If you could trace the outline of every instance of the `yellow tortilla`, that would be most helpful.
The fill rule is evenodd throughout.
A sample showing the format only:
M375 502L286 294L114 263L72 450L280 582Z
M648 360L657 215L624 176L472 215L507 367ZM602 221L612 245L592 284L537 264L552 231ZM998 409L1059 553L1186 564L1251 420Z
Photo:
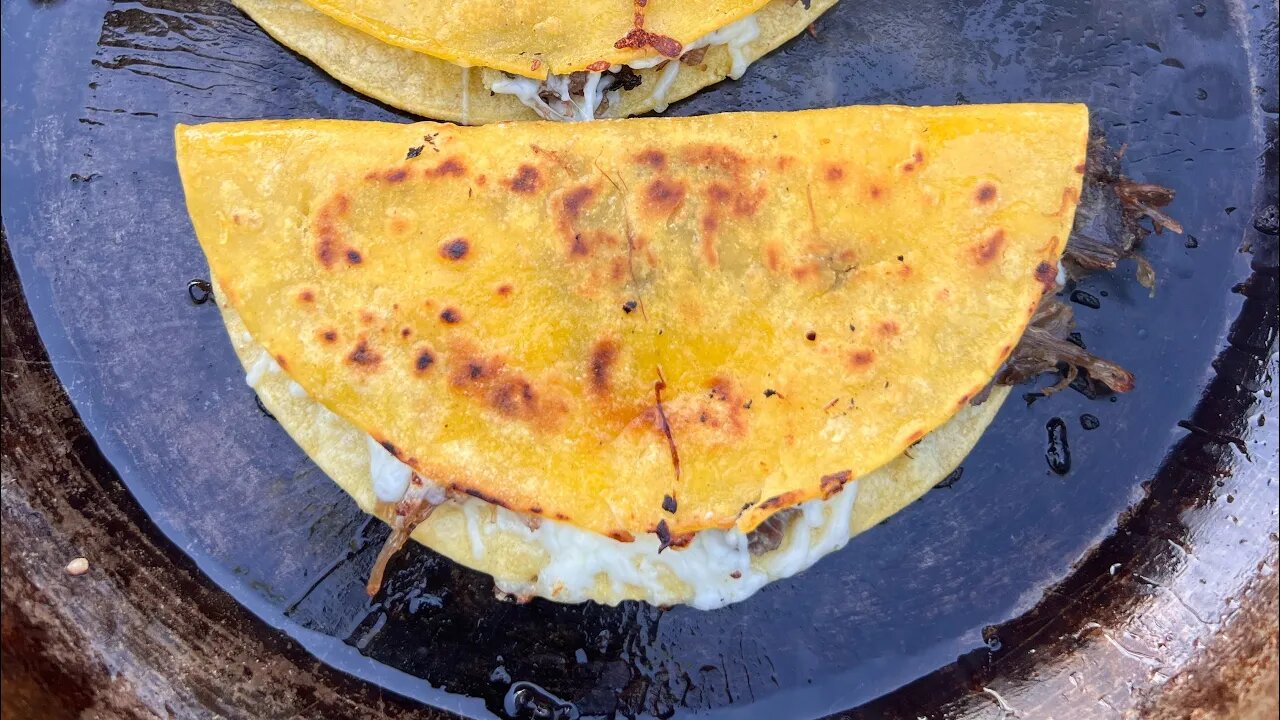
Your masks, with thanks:
M484 84L484 66L465 68L451 61L382 42L375 37L341 23L307 5L303 0L232 0L235 4L281 43L308 58L338 80L360 92L417 115L464 124L481 124L506 120L537 120L536 113L511 94L491 94ZM742 52L750 62L761 58L800 32L834 4L836 0L813 0L808 7L791 0L773 0L756 13L760 34ZM728 50L720 45L709 48L699 65L684 65L664 97L667 103L678 101L729 76L731 61ZM655 109L655 92L661 68L636 70L642 81L636 89L620 92L601 115L612 118L642 114Z
M550 72L560 74L583 70L596 63L619 64L654 54L654 48L620 49L614 46L633 29L638 16L643 16L643 30L670 38L684 45L761 9L769 0L701 0L695 3L678 0L649 0L645 6L617 0L609 3L558 0L514 3L497 0L305 0L310 6L340 22L388 44L430 55L459 65L491 68L540 80Z
M827 496L888 463L954 415L987 383L1017 341L1046 287L1052 287L1078 200L1087 139L1087 110L1078 104L925 108L880 107L587 123L517 123L472 128L323 121L255 122L178 128L178 159L192 219L227 304L307 395L383 443L426 479L502 506L626 540L665 525L676 535L712 528L749 529L780 508ZM677 513L662 509L665 495L678 499Z

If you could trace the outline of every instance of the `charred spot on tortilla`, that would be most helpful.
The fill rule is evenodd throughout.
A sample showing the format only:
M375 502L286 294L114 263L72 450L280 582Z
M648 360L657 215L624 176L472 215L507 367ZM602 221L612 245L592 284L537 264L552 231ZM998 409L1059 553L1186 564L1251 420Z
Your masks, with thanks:
M732 176L740 176L749 164L748 160L732 145L727 143L701 142L686 147L681 154L682 159L692 165L707 170L715 170L726 173Z
M483 501L489 504L504 508L508 507L506 503L501 499L477 489L469 487L464 487L454 484L451 489L465 493L465 494Z
M467 239L459 237L451 240L441 245L440 250L440 254L442 257L452 261L459 261L463 259L467 256L470 249L470 244Z
M439 316L440 320L446 324L452 325L461 322L462 318L461 314L455 307L446 307L440 312Z
M516 173L508 180L507 184L513 192L528 194L536 192L539 187L540 172L536 168L528 164L523 164L518 168Z
M490 393L489 401L493 408L505 416L529 419L539 414L539 406L538 397L530 383L522 378L516 377L499 382Z
M610 374L618 354L618 346L611 340L606 339L597 342L591 353L590 362L590 384L593 392L599 395L606 395L610 389Z
M820 487L822 491L822 495L824 499L829 498L836 493L841 491L851 478L853 474L848 470L844 470L839 472L823 476L820 480Z
M663 496L662 504L662 508L666 513L675 514L677 510L677 503L675 498L668 494Z
M1057 272L1052 265L1042 260L1036 267L1034 273L1035 279L1044 286L1045 292L1049 292L1056 286L1057 276Z
M901 168L904 173L913 173L924 164L925 156L921 148L917 147L913 150L911 159L904 163Z
M974 245L972 249L972 256L975 263L980 266L988 265L999 256L1005 241L1005 234L1003 229L997 228Z
M594 188L588 185L582 185L571 189L564 196L562 203L566 216L571 219L577 219L586 205L591 200L595 193Z
M981 205L986 205L995 201L998 193L996 186L990 182L984 182L979 184L975 191L974 197L976 202Z
M446 159L436 166L425 171L425 174L429 177L458 177L466 174L466 167L460 159L455 157L451 157Z
M855 350L850 356L850 361L852 366L857 369L864 368L872 364L875 359L875 353L872 349Z
M416 373L421 374L428 370L435 362L435 356L429 349L423 348L418 350L414 362L414 368Z
M382 354L371 348L367 340L360 339L347 358L348 363L354 365L369 369L377 368L381 363L383 358Z
M666 168L667 162L666 154L653 148L642 152L636 156L636 161L655 170L661 170Z
M668 525L665 519L660 519L657 524L654 531L659 541L658 553L660 553L671 546L672 535Z
M655 213L671 215L683 202L685 194L684 186L677 182L657 178L650 182L646 189L646 210Z

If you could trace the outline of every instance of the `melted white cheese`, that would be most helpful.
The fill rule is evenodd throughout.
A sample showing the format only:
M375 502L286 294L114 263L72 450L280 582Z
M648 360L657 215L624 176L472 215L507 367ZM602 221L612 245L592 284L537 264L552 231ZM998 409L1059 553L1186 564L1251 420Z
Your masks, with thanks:
M413 472L411 468L398 460L387 450L370 436L366 436L369 459L369 467L374 493L380 502L394 503L399 502L404 496L408 488Z
M267 373L277 373L282 372L282 369L273 357L263 349L256 360L250 367L246 375L246 383L252 387L256 387L262 378Z
M667 63L657 78L651 97L655 112L662 113L670 106L667 100L667 94L678 75L682 63L677 60Z
M483 557L494 533L512 534L543 550L548 560L537 576L526 582L494 580L499 590L516 595L536 595L571 603L592 600L597 582L603 582L617 595L624 595L628 586L644 589L658 605L685 602L699 609L715 609L747 598L770 581L799 573L826 555L844 546L850 540L850 524L857 493L857 482L848 483L843 490L827 500L815 500L799 505L780 548L756 557L749 554L747 536L738 530L701 530L685 548L668 548L660 553L657 536L648 533L627 544L564 522L515 512L472 497L451 497L439 486L423 478L426 499L432 504L455 503L463 510L471 551L477 559ZM369 435L364 434L374 495L381 502L396 503L406 496L414 472ZM269 354L261 348L245 380L255 387L267 373L284 372ZM312 402L316 419L328 423L347 423L320 403ZM691 600L670 584L671 578L687 587Z
M604 77L602 72L589 72L585 81L582 96L576 96L570 91L570 76L549 75L545 82L523 77L505 77L492 83L490 88L493 93L514 95L524 104L532 109L542 118L557 121L588 121L594 119L596 110L600 105L605 93L613 84L613 77ZM554 104L547 101L542 94L548 91L560 100Z
M600 85L602 73L590 72L584 86L582 103L579 107L579 119L586 121L594 119L595 108L599 106L602 96ZM606 89L610 83L606 81Z
M731 67L728 77L737 80L744 74L750 63L744 52L746 45L755 40L759 35L759 26L754 15L750 15L698 39L684 48L685 53L705 47L725 45L731 57ZM673 59L664 67L651 95L655 112L663 112L668 108L667 94L677 78L682 63ZM657 66L664 58L660 57L630 62L632 68Z
M750 64L744 53L746 45L758 38L760 29L754 15L750 15L742 19L717 30L697 40L685 48L685 52L703 47L725 45L730 55L732 63L728 77L737 81L745 72Z
M545 119L560 121L585 121L593 119L606 89L613 84L612 76L603 78L601 72L589 72L581 99L576 99L569 90L569 75L550 74L543 81L522 77L505 77L492 83L489 89L494 93L512 95ZM725 45L731 57L731 67L728 77L737 80L744 74L751 62L745 55L746 46L759 37L760 29L754 14L748 16L695 40L683 48L684 53L706 47ZM655 111L661 113L668 108L667 96L679 73L681 61L660 55L631 60L626 66L637 70L648 69L666 63L656 82L651 95ZM568 107L564 109L554 107L545 101L539 94L548 90L555 94ZM622 69L622 65L614 65L609 69L615 73Z
M555 117L555 113L551 109L539 96L542 83L536 79L516 76L502 78L493 82L490 87L491 92L498 94L512 94L524 104L532 109L545 119L555 120L564 118Z

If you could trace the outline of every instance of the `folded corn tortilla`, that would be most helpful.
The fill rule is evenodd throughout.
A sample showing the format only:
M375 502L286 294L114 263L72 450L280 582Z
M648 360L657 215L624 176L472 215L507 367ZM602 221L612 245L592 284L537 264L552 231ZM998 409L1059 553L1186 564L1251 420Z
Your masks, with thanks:
M537 122L472 128L321 121L255 122L178 128L178 157L193 223L219 285L219 300L253 386L295 439L368 510L413 478L438 489L440 504L413 536L464 564L494 575L502 589L567 601L640 599L712 607L739 599L766 582L796 572L938 482L967 453L1004 396L969 406L1016 344L1042 295L1052 287L1078 199L1087 138L1087 110L1074 104L913 108L887 107L600 122L575 127ZM794 506L784 542L771 553L750 553L744 544L759 524ZM630 558L616 566L573 551L587 537Z
M364 94L417 115L466 124L481 124L506 120L614 118L665 110L667 106L727 77L739 78L747 66L799 33L833 5L836 0L814 0L808 5L790 0L735 5L733 13L696 3L675 4L681 13L698 13L699 21L684 26L711 29L681 46L686 60L666 58L652 50L609 55L620 61L599 72L567 65L560 75L548 74L549 62L532 71L522 62L517 73L494 55L479 52L489 33L472 32L466 55L442 51L438 54L388 41L390 34L370 34L368 24L342 22L350 16L340 12L342 3L310 4L301 0L233 0L237 6L280 42L308 58L338 80ZM526 49L572 44L577 35L550 37L523 34L519 37ZM628 89L616 80L621 69L629 67L640 83ZM577 92L569 92L569 74L576 71L585 75ZM538 11L548 15L560 8L543 4ZM462 39L453 33L439 42L448 44ZM549 105L537 93L551 94L557 93ZM589 94L585 83L595 75Z

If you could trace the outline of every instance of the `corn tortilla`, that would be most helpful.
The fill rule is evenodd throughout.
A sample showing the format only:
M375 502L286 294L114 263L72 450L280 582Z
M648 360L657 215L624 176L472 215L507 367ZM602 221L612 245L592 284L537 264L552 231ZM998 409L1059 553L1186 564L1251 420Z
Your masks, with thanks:
M509 120L537 120L537 114L512 94L491 94L485 84L484 64L472 67L384 42L373 36L341 23L300 0L233 0L237 6L280 42L316 63L320 68L357 91L414 114L464 124L481 124ZM813 0L808 7L789 0L773 0L755 14L761 33L743 49L746 60L754 62L799 33L833 5L836 0ZM664 103L675 102L728 77L732 61L725 45L710 47L700 63L682 67L674 82L662 97ZM603 112L601 117L618 118L653 111L659 98L653 93L662 71L659 67L636 70L642 81L636 89L619 93Z
M568 2L513 3L496 0L304 0L308 5L341 23L389 44L466 66L486 67L540 80L550 73L564 74L587 69L595 63L619 64L654 54L653 47L621 48L616 46L643 17L643 29L684 45L761 9L769 0L703 0L694 3L675 0L650 0L647 4Z
M732 527L744 533L781 508L832 495L889 463L962 410L1007 357L1056 272L1078 201L1087 140L1088 112L1080 105L1006 105L945 108L880 107L597 122L580 125L517 123L472 128L323 121L223 123L177 129L178 158L191 216L226 303L304 393L376 440L425 478L515 512L538 515L624 541L655 530L662 520L674 535ZM665 496L679 498L678 513L663 510Z

